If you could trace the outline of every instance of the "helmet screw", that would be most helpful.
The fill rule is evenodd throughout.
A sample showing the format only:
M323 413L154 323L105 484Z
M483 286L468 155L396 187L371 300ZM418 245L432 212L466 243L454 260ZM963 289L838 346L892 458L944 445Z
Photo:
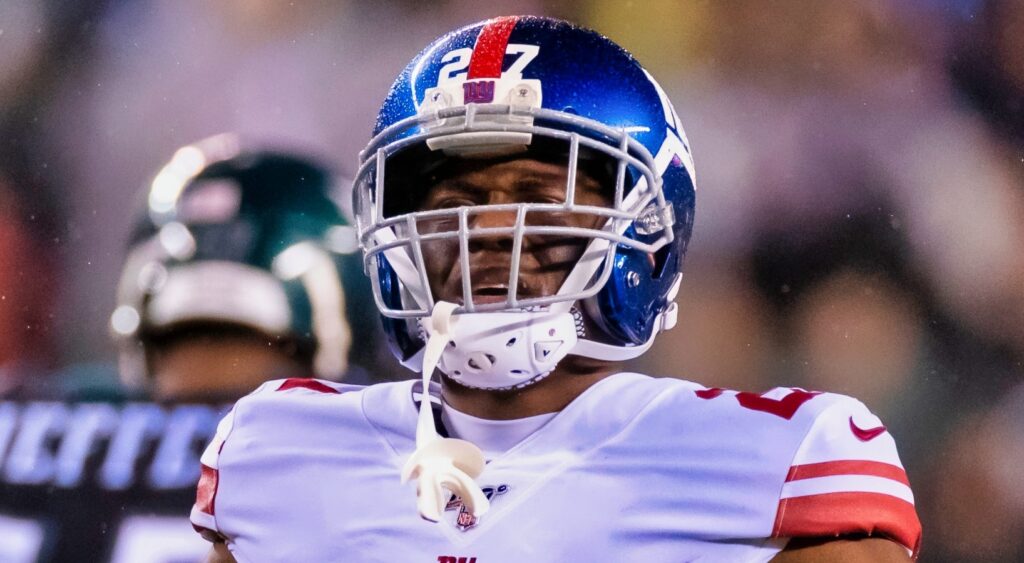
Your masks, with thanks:
M626 277L627 287L634 288L638 286L640 282L640 276L634 271L629 271Z

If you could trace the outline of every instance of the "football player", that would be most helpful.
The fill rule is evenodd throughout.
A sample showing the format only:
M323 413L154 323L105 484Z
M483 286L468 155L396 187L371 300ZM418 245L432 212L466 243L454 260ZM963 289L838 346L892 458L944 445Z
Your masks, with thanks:
M355 234L335 202L337 182L325 168L306 157L276 151L243 149L233 136L218 136L180 149L147 187L145 209L130 240L111 326L121 348L122 377L134 391L132 401L0 402L0 561L150 562L197 561L209 548L194 532L185 514L194 500L200 455L229 405L261 382L282 377L366 380L365 371L348 365L373 361L378 320L356 250ZM351 346L354 333L359 335L359 346Z
M374 352L374 338L364 338L352 349L352 323L364 336L373 334L375 310L365 302L369 295L356 250L355 230L344 220L333 175L313 160L284 152L243 150L234 134L219 135L179 149L157 175L147 193L146 213L134 230L118 290L118 305L110 320L120 351L120 371L125 383L159 400L234 401L271 377L315 377L365 382L366 374L359 366L348 375L350 348L355 365L367 365Z
M694 215L694 170L689 144L675 111L658 83L622 48L594 32L552 18L500 17L453 31L430 44L402 71L383 104L355 181L355 211L366 266L393 350L405 365L421 373L420 380L366 387L302 380L270 381L236 404L206 451L192 523L213 543L213 561L625 561L907 561L918 552L920 532L912 495L892 438L867 407L850 397L784 387L756 395L620 371L617 363L638 356L676 322L675 298Z

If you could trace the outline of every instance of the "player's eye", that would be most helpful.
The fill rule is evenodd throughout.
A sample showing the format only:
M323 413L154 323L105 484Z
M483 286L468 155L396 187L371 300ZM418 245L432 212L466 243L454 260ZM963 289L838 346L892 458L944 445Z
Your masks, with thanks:
M558 195L548 195L536 197L534 200L536 203L547 204L561 204L565 202L565 198L560 194Z
M563 186L557 187L536 187L530 190L525 190L520 192L520 199L525 203L554 204L563 204L565 201L565 194Z
M439 199L431 206L435 209L452 209L465 206L470 206L475 205L475 202L471 199L467 197L452 196Z

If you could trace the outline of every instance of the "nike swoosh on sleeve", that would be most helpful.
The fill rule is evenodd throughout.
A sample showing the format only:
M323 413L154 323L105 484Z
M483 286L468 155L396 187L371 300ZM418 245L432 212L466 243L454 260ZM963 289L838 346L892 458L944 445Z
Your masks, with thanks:
M886 427L884 425L873 428L865 429L858 427L851 416L849 419L849 423L851 431L858 439L864 442L871 441L887 431Z

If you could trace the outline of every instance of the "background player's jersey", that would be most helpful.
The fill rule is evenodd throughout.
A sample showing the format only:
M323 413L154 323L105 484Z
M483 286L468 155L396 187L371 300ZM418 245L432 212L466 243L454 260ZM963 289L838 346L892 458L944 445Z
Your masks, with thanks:
M199 476L198 459L227 408L202 405L163 406L150 403L74 403L43 401L0 402L0 561L7 563L67 562L195 563L209 550L209 544L196 537L186 515L195 498L195 484Z
M759 395L704 388L694 383L623 373L598 382L529 438L490 461L478 480L491 498L491 510L477 521L462 511L458 498L448 503L448 519L434 525L417 516L414 483L399 485L399 471L415 446L416 408L413 381L362 388L308 380L272 381L239 402L221 424L215 439L203 456L203 476L191 520L207 536L220 534L239 561L422 561L427 562L572 561L767 561L795 536L885 535L916 551L921 535L912 496L891 437L861 403L844 396L781 388Z

